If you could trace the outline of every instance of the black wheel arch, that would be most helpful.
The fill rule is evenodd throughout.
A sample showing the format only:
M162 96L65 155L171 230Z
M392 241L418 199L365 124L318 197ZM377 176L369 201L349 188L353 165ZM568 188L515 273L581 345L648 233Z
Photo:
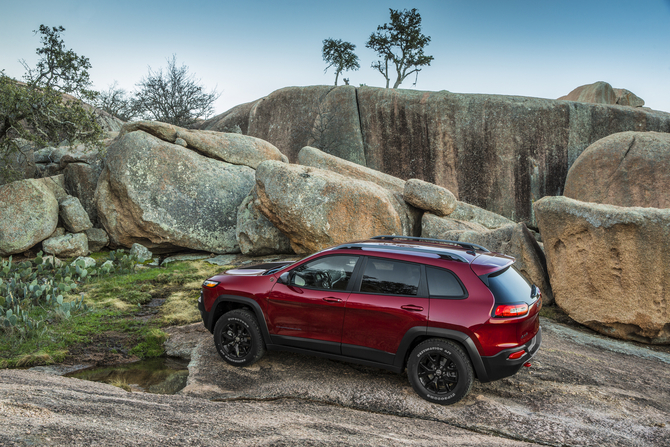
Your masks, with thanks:
M464 350L470 359L477 379L481 382L488 382L489 378L483 361L472 339L467 335L461 332L453 330L441 328L419 326L409 329L402 339L395 357L394 366L403 370L406 365L408 357L414 347L423 341L432 338L440 338L453 341L459 344Z
M256 318L263 338L266 345L271 344L269 332L263 312L259 304L254 300L250 298L233 295L219 295L216 299L212 306L208 316L208 320L205 325L211 333L217 321L222 315L232 310L239 309L246 309L252 312Z

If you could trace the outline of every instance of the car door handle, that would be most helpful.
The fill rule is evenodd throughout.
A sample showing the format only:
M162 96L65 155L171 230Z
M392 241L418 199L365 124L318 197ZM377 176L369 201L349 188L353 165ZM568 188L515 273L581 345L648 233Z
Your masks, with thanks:
M400 307L402 309L410 311L414 311L418 312L423 311L424 308L420 306L414 305L404 305Z
M342 299L334 297L326 297L322 300L331 303L337 303L342 302Z

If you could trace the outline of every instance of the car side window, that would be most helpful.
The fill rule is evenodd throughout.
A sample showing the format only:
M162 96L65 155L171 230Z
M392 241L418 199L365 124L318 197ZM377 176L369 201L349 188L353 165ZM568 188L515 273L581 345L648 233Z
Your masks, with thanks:
M369 293L393 295L417 295L421 276L421 269L420 265L398 261L369 258L366 265L360 289L364 293Z
M355 256L339 255L333 256L322 257L299 266L291 271L291 284L300 287L319 289L329 289L342 291L346 290L359 257Z
M429 293L432 299L433 298L462 299L467 297L467 293L458 278L451 272L447 270L438 268L428 267L427 266L426 271L427 276Z

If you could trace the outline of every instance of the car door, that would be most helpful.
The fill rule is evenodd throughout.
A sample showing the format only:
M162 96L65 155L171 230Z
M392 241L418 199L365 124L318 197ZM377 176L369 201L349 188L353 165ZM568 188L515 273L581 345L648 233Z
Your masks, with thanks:
M345 306L344 321L342 333L342 353L345 355L383 363L392 363L403 336L412 326L426 326L429 309L429 303L423 282L422 266L414 263L382 258L368 257L362 267L363 271L359 289L352 291Z
M360 256L347 255L327 255L306 262L290 270L286 284L278 282L271 291L267 303L267 316L272 339L274 343L307 349L339 354L344 316L344 307L350 292L350 280Z

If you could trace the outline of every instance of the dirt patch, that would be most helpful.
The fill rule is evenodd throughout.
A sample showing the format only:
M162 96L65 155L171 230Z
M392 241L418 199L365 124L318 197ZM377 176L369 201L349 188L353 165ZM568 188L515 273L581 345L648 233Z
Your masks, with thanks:
M131 362L139 360L137 356L129 354L128 351L137 344L137 337L132 334L128 334L111 331L95 335L89 343L80 343L70 347L68 355L62 363L62 366L80 365L99 366L106 366L115 364Z

